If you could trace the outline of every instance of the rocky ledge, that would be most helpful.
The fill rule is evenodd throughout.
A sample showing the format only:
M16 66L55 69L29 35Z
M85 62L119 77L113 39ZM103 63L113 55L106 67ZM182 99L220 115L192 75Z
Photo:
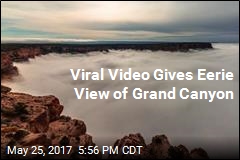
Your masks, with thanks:
M1 79L11 79L12 76L17 75L18 75L18 72L17 67L13 66L13 62L20 62L27 61L30 59L28 58L33 58L36 56L42 55L43 54L42 50L38 47L28 47L26 48L19 48L11 49L13 48L5 49L6 50L2 49L1 52Z
M17 67L13 66L13 62L9 55L4 53L2 53L1 56L1 79L11 79L11 77L18 74L18 72Z
M48 150L48 146L55 145L60 146L64 146L69 145L73 147L73 152L70 154L54 156L54 158L75 158L79 159L86 158L101 158L100 154L96 155L79 155L74 151L77 151L79 145L84 146L95 146L92 140L92 137L86 133L86 127L85 123L81 120L73 119L67 116L61 115L63 108L59 101L56 97L51 95L47 96L33 96L28 94L20 93L14 93L10 91L11 89L5 86L1 86L1 152L1 158L43 158L43 156L32 155L28 154L26 157L14 155L10 155L6 154L6 150L7 146L28 147L33 146L44 146L44 150ZM51 156L46 156L45 158L51 158Z
M156 51L160 50L167 51L177 51L186 52L192 49L211 49L213 48L211 43L200 42L184 43L155 43L145 43L111 44L1 44L1 79L5 78L10 79L12 75L17 75L18 73L17 68L13 66L13 62L28 61L29 58L33 58L36 56L42 55L54 52L57 53L69 53L73 54L80 53L85 54L92 51L100 51L106 53L111 49L120 50L126 49L143 50L149 50Z
M87 130L85 123L81 120L73 119L67 116L61 115L64 108L56 97L51 95L47 96L33 96L28 94L11 92L10 88L1 85L1 158L18 158L22 159L31 158L31 159L38 158L42 158L67 159L71 158L80 159L89 159L102 158L102 154L90 154L78 155L78 146L96 146L91 136L86 132ZM165 135L158 135L152 138L152 142L147 145L143 137L139 134L131 134L116 141L113 146L123 147L124 146L143 146L141 149L141 154L127 155L122 154L114 155L109 155L108 158L115 159L139 159L137 158L146 159L171 159L176 158L197 159L201 158L208 159L208 154L203 149L199 148L189 151L184 145L172 146ZM31 150L31 146L44 146L43 150L48 151L48 146L73 146L70 154L49 155L45 156L29 154L25 157L21 155L10 155L6 154L6 150L7 146L27 147Z

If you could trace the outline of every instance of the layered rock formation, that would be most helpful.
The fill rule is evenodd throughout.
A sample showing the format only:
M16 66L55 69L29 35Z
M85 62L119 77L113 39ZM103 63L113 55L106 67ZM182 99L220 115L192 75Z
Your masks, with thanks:
M7 87L1 86L2 90L1 95L1 158L25 158L21 155L6 155L6 146L12 146L25 147L36 146L40 145L45 147L44 150L47 150L48 146L52 145L55 146L64 146L68 145L73 147L72 154L56 155L49 155L45 157L54 156L53 158L101 158L100 154L98 155L80 155L76 154L79 145L84 146L95 146L92 140L92 137L86 133L86 126L83 121L74 119L61 115L63 108L58 99L54 96L34 96L22 93L15 93L11 92ZM40 155L32 155L28 154L26 158L36 158Z
M13 62L9 55L5 53L2 53L1 56L1 79L10 79L12 75L13 76L18 74L18 72L17 67L13 66Z
M211 43L205 42L179 42L173 43L148 42L140 43L134 42L129 43L117 43L113 44L109 43L97 44L99 43L85 44L1 44L1 51L5 52L10 50L16 52L20 52L17 50L21 49L22 51L27 50L33 50L30 52L36 52L40 51L42 55L50 52L61 53L85 53L93 51L105 51L107 52L112 49L121 50L127 49L140 50L150 50L155 51L159 50L170 51L178 51L185 52L190 50L191 49L211 49L213 48Z
M28 58L33 58L36 56L38 56L44 54L41 48L39 47L35 47L11 48L11 47L7 49L6 48L1 50L1 79L11 79L12 76L17 75L18 75L18 72L17 67L13 66L13 62L20 62L27 61L30 59Z
M92 137L86 133L87 129L85 123L81 120L73 119L67 116L61 115L63 108L59 101L56 97L51 95L47 96L33 96L28 94L11 92L10 88L1 85L1 158L26 158L21 155L10 155L6 154L6 146L16 146L20 147L43 146L45 151L48 151L48 146L72 146L73 148L70 154L48 155L45 156L28 154L27 158L70 158L83 159L102 158L101 151L98 155L90 154L78 155L78 146L95 146L96 144L92 141ZM187 148L182 145L176 147L171 145L165 135L161 135L153 137L151 144L146 145L144 138L139 134L131 134L116 141L113 145L121 148L124 146L142 146L141 150L141 154L130 155L123 154L120 152L119 154L111 155L107 158L116 159L129 159L127 158L136 159L140 158L143 159L162 159L183 158L189 159L208 158L207 154L202 148L195 149L189 152Z

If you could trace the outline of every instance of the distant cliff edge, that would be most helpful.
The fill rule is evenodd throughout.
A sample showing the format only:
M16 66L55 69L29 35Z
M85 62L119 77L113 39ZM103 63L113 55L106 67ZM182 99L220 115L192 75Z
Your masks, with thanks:
M85 54L92 51L98 51L106 53L110 50L123 50L127 49L140 50L144 50L159 51L157 50L176 52L174 51L187 52L192 49L198 50L209 49L213 48L211 43L203 42L184 42L180 43L140 43L118 44L1 44L1 79L5 78L10 79L14 75L18 74L17 68L13 66L13 62L28 61L29 58L33 58L36 56L43 55L54 52L54 53L58 53Z

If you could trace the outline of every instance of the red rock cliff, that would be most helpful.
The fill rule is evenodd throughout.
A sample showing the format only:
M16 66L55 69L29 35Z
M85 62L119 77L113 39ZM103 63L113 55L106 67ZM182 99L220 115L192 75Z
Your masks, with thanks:
M82 159L102 158L101 153L95 155L93 154L78 155L78 146L96 146L91 137L87 132L87 128L84 121L70 118L72 117L61 115L63 108L59 101L56 97L51 95L47 96L33 96L28 94L11 92L10 88L1 85L1 158L23 158L22 155L6 155L6 146L30 147L34 145L42 145L47 152L48 146L72 146L73 148L70 154L58 155L47 155L46 158L63 158L67 159L71 158ZM160 135L153 137L151 144L147 145L141 134L131 134L116 141L113 145L121 148L124 146L142 146L140 155L125 155L121 153L117 155L109 155L108 158L121 159L150 159L164 159L181 158L194 159L203 158L207 159L208 157L207 153L202 148L195 149L189 152L187 148L182 145L176 147L171 145L165 135ZM28 154L26 158L39 158L39 155L32 155Z

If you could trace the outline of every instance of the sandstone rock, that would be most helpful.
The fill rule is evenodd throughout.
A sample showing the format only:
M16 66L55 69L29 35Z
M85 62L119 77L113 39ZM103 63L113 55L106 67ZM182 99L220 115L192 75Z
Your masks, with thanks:
M114 146L120 146L118 147L129 146L142 146L146 147L145 141L143 137L142 137L140 133L136 133L138 134L129 134L129 136L126 136L121 139L119 139L115 142Z
M141 155L137 154L133 155L127 154L123 154L120 150L119 154L115 155L113 154L108 156L110 157L107 158L114 159L138 159L143 157L144 150L146 146L144 138L142 137L140 133L136 133L138 134L129 134L129 135L122 138L123 139L119 139L114 143L114 147L118 146L119 150L120 149L124 146L142 146L141 151L142 154Z
M17 48L13 50L7 51L10 53L12 60L12 61L17 62L28 61L29 58L35 58L33 57L41 55L42 52L40 48L38 47L23 47L21 48Z
M1 158L16 158L20 159L25 158L20 156L12 156L6 155L6 146L10 146L29 147L33 145L38 145L45 146L43 149L47 151L49 145L58 146L65 146L69 145L74 147L71 154L48 156L48 158L67 159L71 158L82 159L101 159L101 153L96 154L87 154L82 155L78 154L78 146L95 146L91 136L86 133L86 126L84 122L80 120L73 119L67 116L60 116L63 109L63 107L55 96L34 96L22 93L15 93L8 91L10 89L5 89L1 94ZM169 159L176 158L187 159L208 158L208 154L202 148L194 149L189 153L188 149L182 145L175 147L170 145L168 138L164 135L159 135L152 138L152 144L146 145L143 137L139 134L129 134L129 135L117 140L114 144L114 146L118 146L120 150L124 146L142 146L140 155L136 154L132 155L129 154L125 155L120 151L118 155L109 155L108 158L117 159L151 159L155 158L164 159ZM28 158L41 158L41 155L28 155Z
M2 92L1 97L2 97L1 104L1 122L2 120L1 129L1 141L2 139L1 148L4 151L5 151L7 145L25 147L36 145L46 146L43 148L47 151L47 146L53 145L60 146L64 146L68 145L75 146L72 153L63 155L61 153L60 155L48 156L48 158L58 158L58 159L75 157L80 158L101 158L100 154L96 155L78 155L78 145L89 146L95 146L92 140L91 136L86 134L86 126L84 122L80 120L72 119L66 116L60 116L63 109L63 105L60 105L59 101L56 97L52 96L32 96L28 94L20 93L6 92ZM1 158L24 158L20 156L10 156L5 154L5 152L2 152L4 154ZM28 158L37 158L40 156L34 155L28 155L27 159Z
M168 158L173 159L191 159L188 149L184 146L182 145L177 146L179 147L170 146L170 148L168 150Z
M179 145L178 148L180 152L181 152L183 157L185 157L182 159L190 159L190 154L188 149L183 145Z
M61 114L63 110L63 106L61 105L60 104L59 99L54 96L51 95L46 98L47 97L38 97L38 99L36 100L34 101L38 101L37 100L40 99L40 101L43 105L48 107L49 114L50 120L51 121L53 121L59 119L60 115Z
M22 139L19 143L24 146L29 146L38 145L49 146L51 143L50 139L48 139L46 134L42 133L31 133L29 134Z
M79 145L82 146L86 146L84 147L91 146L95 146L95 143L93 143L92 138L93 137L87 134L83 134L85 135L81 135L76 137L69 137L69 144L74 147L78 147Z
M11 88L1 85L1 93L7 93L11 91Z
M15 123L17 125L20 127L28 129L34 133L45 132L48 130L48 126L50 122L51 121L59 118L61 113L63 109L63 107L59 102L59 101L56 97L52 96L32 96L27 94L21 93L15 93L9 92L11 93L4 94L4 96L2 96L1 107L2 112L1 114L2 116L2 120L6 120L11 119L11 124Z
M1 158L17 158L15 157L10 156L12 157L10 157L6 155L6 146L19 146L18 141L22 139L30 133L29 131L22 129L16 126L7 126L1 125Z
M70 137L70 142L69 144L75 149L75 155L73 152L72 158L81 159L101 159L102 157L100 149L102 148L98 147L97 150L98 148L100 152L97 154L93 153L93 154L80 155L76 153L77 150L78 152L78 146L83 146L87 148L89 146L93 146L92 148L92 150L94 146L96 146L94 142L93 144L92 138L93 137L87 134L83 134L85 135L81 135L77 137Z
M152 142L148 145L146 145L144 140L142 136L139 134L131 134L128 136L126 136L121 139L119 139L114 143L114 147L118 145L118 148L122 148L124 146L143 146L141 151L141 155L136 155L138 154L132 155L124 155L120 153L121 154L115 155L109 155L108 159L198 159L200 158L207 159L208 157L207 153L202 149L201 148L197 149L194 149L190 154L188 150L185 146L181 145L177 146L173 146L169 143L168 138L164 135L159 135L155 136L152 138Z
M5 78L6 79L11 79L11 76L16 75L18 74L18 70L17 69L14 65L13 67L13 62L9 55L6 53L1 53L1 79Z
M44 132L46 132L48 130L48 126L50 119L48 113L49 112L45 109L40 109L42 110L38 109L40 110L39 113L33 116L32 117L30 121L29 122L29 130L35 133Z
M209 159L209 157L206 151L201 148L195 148L197 149L193 149L190 154L192 159Z
M152 143L148 145L146 151L147 149L147 157L157 159L164 159L168 158L168 151L170 147L170 144L167 137L164 135L158 135L152 138Z
M48 133L50 136L51 137L55 137L63 135L72 136L76 137L82 135L86 133L86 126L84 122L80 120L72 119L68 121L63 121L60 119L50 123L49 126Z

